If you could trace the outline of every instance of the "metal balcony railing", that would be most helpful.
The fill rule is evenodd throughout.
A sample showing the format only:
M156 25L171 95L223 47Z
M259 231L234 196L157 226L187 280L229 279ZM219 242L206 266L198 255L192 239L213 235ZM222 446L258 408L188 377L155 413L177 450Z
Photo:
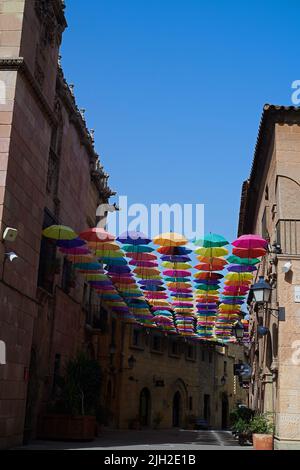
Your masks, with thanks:
M295 255L300 255L300 220L290 219L282 219L277 222L276 229L276 240L278 245L280 245L281 251L282 254Z

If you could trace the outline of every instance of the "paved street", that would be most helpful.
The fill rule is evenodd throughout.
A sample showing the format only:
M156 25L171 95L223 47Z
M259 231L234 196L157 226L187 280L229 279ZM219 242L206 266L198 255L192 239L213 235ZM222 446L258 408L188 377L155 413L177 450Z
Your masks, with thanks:
M30 445L20 449L25 450L52 450L50 449L81 450L85 449L92 450L161 450L231 450L248 450L252 448L248 446L240 447L229 431L192 431L188 430L140 431L125 431L105 431L102 437L98 438L92 443L80 443L52 442L36 441Z

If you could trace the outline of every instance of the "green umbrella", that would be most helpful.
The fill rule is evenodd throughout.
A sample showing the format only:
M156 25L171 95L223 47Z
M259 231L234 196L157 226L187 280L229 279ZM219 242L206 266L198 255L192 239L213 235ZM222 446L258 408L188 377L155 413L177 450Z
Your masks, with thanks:
M229 242L222 236L217 234L211 233L205 235L203 239L199 239L194 242L196 246L201 246L206 248L219 247L229 244Z
M215 285L209 285L203 284L199 284L198 286L197 284L197 289L200 290L209 291L213 291L219 288L219 286Z
M227 260L228 262L233 264L248 265L255 265L259 263L261 261L257 258L252 259L250 258L241 258L237 256L233 255L232 255L227 258Z
M154 248L149 247L151 246L137 245L125 245L121 247L125 252L134 253L150 253L154 251Z

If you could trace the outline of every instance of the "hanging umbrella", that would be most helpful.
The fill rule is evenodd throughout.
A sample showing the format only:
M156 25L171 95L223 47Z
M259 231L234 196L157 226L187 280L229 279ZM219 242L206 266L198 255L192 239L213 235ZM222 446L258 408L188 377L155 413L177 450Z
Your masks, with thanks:
M224 266L225 266L224 263L220 262L215 262L210 264L204 263L200 263L199 265L195 266L195 269L197 269L201 271L219 271L223 270Z
M249 272L253 272L257 270L258 269L254 266L242 265L231 265L227 268L229 273L230 272L243 273Z
M126 257L133 259L131 260L144 261L156 261L157 259L156 255L155 254L139 252L127 252L126 255Z
M185 263L186 262L191 261L191 258L188 256L182 255L164 255L161 257L161 261Z
M125 258L102 258L102 263L109 266L126 266L127 264L127 262Z
M127 231L119 236L117 239L120 243L124 244L135 245L148 245L151 241L151 239L147 237L144 233L135 231Z
M233 264L250 265L255 265L259 263L261 261L257 258L243 258L233 255L232 255L227 258L227 260L228 262Z
M146 268L138 267L133 270L134 273L139 275L143 277L144 278L146 278L153 275L160 275L160 273L159 269L153 268Z
M187 255L193 252L193 250L189 249L185 248L187 247L178 246L174 247L166 246L162 246L157 249L157 250L160 254L176 256L179 255Z
M155 249L149 246L137 245L123 245L122 248L124 251L128 253L128 252L133 253L131 252L138 253L150 253L154 251L155 251Z
M231 281L235 280L242 281L248 281L253 279L253 275L250 273L238 273L233 272L226 274L225 278L227 279L225 280L231 280Z
M82 247L87 244L86 243L85 241L80 239L81 238L73 238L75 239L67 240L57 240L56 245L61 248L69 249L78 247Z
M61 225L53 225L44 229L42 233L44 237L53 239L58 240L72 240L77 239L78 235L75 233L73 229L67 226Z
M115 236L107 232L102 228L95 227L86 230L80 233L80 238L88 242L92 242L97 244L100 243L104 242L113 241L115 240Z
M96 271L99 269L101 269L101 265L98 263L76 263L75 265L74 263L74 268L83 271Z
M157 245L170 247L175 246L180 246L184 245L188 243L188 240L183 236L179 234L172 232L167 232L169 233L164 233L159 235L153 239L153 243Z
M197 273L197 279L208 280L218 280L223 278L225 277L221 274L213 272L199 272L201 273Z
M186 270L192 268L192 265L188 264L189 263L172 262L164 261L163 263L162 261L162 266L167 268L174 269L179 269Z
M207 248L218 247L222 247L230 243L222 236L217 234L211 233L204 235L203 239L196 240L194 243L197 246L201 246Z
M140 267L144 267L155 268L158 266L158 263L153 261L140 261L133 259L129 262L129 265Z
M242 235L231 244L235 247L249 249L262 248L266 249L268 245L268 242L260 236L258 235L248 234L250 235Z
M125 256L125 253L121 250L112 250L114 251L108 250L97 250L99 249L95 250L95 255L100 258L110 259L111 258L121 258Z
M241 258L247 259L251 258L255 258L265 256L266 252L266 249L262 248L248 248L250 249L242 248L233 248L232 253L233 251L233 255L235 255Z
M206 257L220 257L228 255L228 251L226 248L220 247L208 248L202 247L195 250L195 254L200 255Z
M190 277L191 275L189 271L183 270L166 270L162 272L165 276L178 277Z
M77 246L79 247L74 247L66 248L62 247L58 250L62 253L66 255L82 256L91 254L91 252L87 247L81 246Z

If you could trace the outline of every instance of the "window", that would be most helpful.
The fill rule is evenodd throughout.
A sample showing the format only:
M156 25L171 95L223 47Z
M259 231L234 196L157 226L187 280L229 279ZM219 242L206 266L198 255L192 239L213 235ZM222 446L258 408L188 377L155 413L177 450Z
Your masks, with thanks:
M50 293L53 293L53 288L55 276L58 267L56 263L56 244L54 240L48 238L42 237L40 249L40 255L38 277L38 287L42 288ZM48 227L57 223L57 221L50 213L46 208L44 214L43 230Z
M170 355L175 356L179 356L180 354L179 345L178 341L174 340L171 340L170 344L169 353Z
M202 361L205 362L206 358L205 357L205 351L206 350L202 349L201 356Z
M186 354L186 358L191 360L195 360L195 355L196 357L195 350L196 352L194 345L190 344L187 344Z
M62 279L62 287L63 291L67 294L70 292L73 278L73 275L72 262L70 261L66 258L64 258L63 266Z
M266 185L265 190L265 200L267 200L268 202L269 198L269 190L268 185Z
M155 336L152 336L152 340L151 349L156 352L162 352L162 337L157 335L153 335Z
M142 338L142 333L140 329L134 328L132 334L131 346L134 347L138 348L142 348L143 347Z
M264 211L261 224L262 228L262 237L267 240L271 239L270 238L267 226L268 225L267 208L267 206L264 210Z

